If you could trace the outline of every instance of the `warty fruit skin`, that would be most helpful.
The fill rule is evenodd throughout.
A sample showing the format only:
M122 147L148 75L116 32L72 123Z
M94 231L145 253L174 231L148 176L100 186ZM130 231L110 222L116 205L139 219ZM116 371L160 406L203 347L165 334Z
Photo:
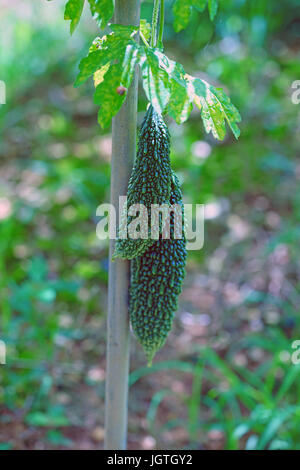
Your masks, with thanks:
M129 305L130 318L133 330L142 346L145 352L150 366L155 354L164 344L171 328L174 314L177 308L177 300L185 273L186 254L186 240L184 232L184 214L181 191L177 177L173 173L171 181L171 188L170 205L178 204L183 217L179 222L182 229L182 239L174 239L174 221L178 221L171 212L170 223L170 232L171 236L168 240L161 237L142 255L132 260L131 267L130 306Z
M127 209L136 204L143 204L146 208L148 212L148 229L145 234L145 237L136 239L129 238L120 238L120 233L137 217L128 215L122 218L120 226L119 236L116 242L116 246L113 258L133 259L143 253L152 245L154 241L149 235L150 230L151 208L151 204L168 204L170 199L171 176L170 157L170 138L168 129L161 116L156 112L154 108L150 105L145 115L140 131L137 154L135 162L128 185L127 200Z

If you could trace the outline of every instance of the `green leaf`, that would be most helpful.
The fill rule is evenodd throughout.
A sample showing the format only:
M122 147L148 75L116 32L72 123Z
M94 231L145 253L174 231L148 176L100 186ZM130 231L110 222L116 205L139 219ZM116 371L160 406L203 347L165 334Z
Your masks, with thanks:
M58 445L68 447L72 445L72 441L64 436L60 431L54 429L50 429L46 434L46 437L49 442L55 445Z
M30 262L29 268L28 270L28 274L31 280L39 282L40 281L42 281L46 279L48 273L48 269L47 262L45 258L41 256L34 256Z
M185 74L186 76L184 69L182 65L170 59L163 53L158 49L154 49L155 54L158 59L159 65L160 68L164 69L167 73L169 77L169 79L174 80L179 84L183 86L186 86L186 81Z
M191 0L191 2L192 6L196 8L197 10L201 12L204 11L205 8L207 3L207 0Z
M212 22L213 20L216 15L218 7L218 1L216 0L208 0L208 3L209 15Z
M121 35L124 35L125 37L129 36L133 36L138 31L138 27L132 25L114 24L116 23L112 24L110 24L110 28L112 31Z
M126 49L122 62L121 61L117 64L112 64L105 74L104 79L96 88L94 100L100 107L98 115L98 121L103 128L107 127L110 123L112 118L120 109L126 97L128 89L132 80L134 72L134 69L138 59L138 44L128 45Z
M201 111L201 115L206 132L208 133L212 132L213 136L219 140L223 140L226 133L226 129L222 111L218 105L218 101L215 95L211 92L210 87L207 83L202 80L198 78L192 78L190 80L194 90L194 101L195 103Z
M56 293L55 290L49 287L45 287L45 288L40 289L36 296L39 300L45 303L50 303L54 301L56 297Z
M157 112L162 113L165 109L170 97L170 83L168 73L163 69L159 67L159 61L153 49L147 48L140 48L145 52L143 53L141 66L143 83L143 87L145 91L147 97Z
M68 1L65 7L64 18L66 20L71 20L70 27L70 32L72 35L77 26L81 17L82 12L84 4L84 0L68 0Z
M168 74L170 82L171 93L168 105L168 112L173 119L179 124L180 124L187 120L193 107L193 96L190 95L188 88L188 82L185 77L185 72L183 66L180 64L167 58L161 51L157 50L154 52L158 58L160 67L164 69Z
M207 4L208 4L209 15L212 22L217 12L218 4L218 0L176 0L173 6L174 24L174 28L176 32L178 32L187 27L190 20L193 8L200 12L203 12Z
M111 25L113 32L108 35L101 38L98 38L94 41L87 57L81 60L79 67L80 71L75 82L75 88L85 82L87 78L88 78L108 63L114 61L118 61L124 57L126 47L130 44L136 44L131 38L138 30L138 28L133 26Z
M168 105L168 112L171 117L175 120L177 124L181 124L187 120L192 110L193 106L192 101L193 101L189 95L187 88L180 85L174 80L172 80L171 89L171 96Z
M143 35L148 42L150 40L151 32L151 26L147 21L146 19L141 19L140 22L140 30Z
M178 32L186 27L189 22L191 14L191 4L190 0L176 0L173 6L174 22L174 28L176 32Z
M265 427L264 425L264 430L262 434L259 439L259 441L256 447L257 450L261 450L265 449L269 441L274 437L275 437L277 432L278 432L279 428L283 426L284 422L288 420L292 414L295 414L296 408L295 406L289 406L284 409L280 409L274 410L272 417Z
M26 423L27 423L33 426L51 426L55 427L66 426L69 424L69 421L64 415L60 414L49 414L37 411L31 413L27 415L26 419Z
M201 114L206 132L212 132L215 138L222 140L225 136L226 132L226 127L225 122L227 121L235 137L238 138L240 131L236 123L241 121L239 113L230 100L221 88L216 88L204 81L186 74L182 65L171 60L159 50L155 48L154 53L158 61L159 67L166 72L169 80L170 96L167 110L171 117L179 124L187 120L191 112L193 105L193 101L201 110Z
M210 85L210 89L214 92L219 102L219 106L223 108L223 115L225 116L228 123L235 137L238 138L240 134L240 130L236 123L241 122L241 117L239 112L235 106L231 102L230 98L227 96L222 88L216 88Z
M237 110L221 88L216 88L205 81L188 75L181 64L169 59L160 49L140 46L133 39L133 35L137 33L137 28L133 26L111 25L112 33L102 38L97 38L91 47L88 56L80 62L80 71L75 84L77 86L84 82L90 75L94 75L96 89L95 94L95 103L100 106L98 117L99 122L102 127L107 127L110 123L112 118L119 110L125 99L134 74L135 67L138 63L141 68L143 85L147 98L159 113L166 111L179 124L187 120L192 110L193 102L201 111L201 115L206 132L212 132L213 136L220 140L224 139L226 132L226 121L237 139L240 133L237 123L241 120Z
M90 5L90 9L93 17L97 22L100 28L105 28L106 25L113 15L114 9L114 4L113 0L88 0Z
M238 138L240 134L240 131L236 123L242 121L238 111L221 88L216 88L209 84L203 80L189 76L189 81L193 90L194 97L194 101L201 111L201 116L207 133L212 132L214 137L220 140L224 139L226 132L225 120L227 121L235 137Z
M140 56L140 49L137 43L134 42L126 47L123 59L121 65L122 70L122 74L120 84L122 86L129 88L130 84L132 80L136 64L137 64Z
M119 110L125 100L126 94L121 95L116 91L120 85L122 73L122 67L118 64L112 64L105 76L105 80L103 81L97 86L94 99L95 103L100 106L98 114L98 121L100 125L104 128L109 126L112 116L116 114Z

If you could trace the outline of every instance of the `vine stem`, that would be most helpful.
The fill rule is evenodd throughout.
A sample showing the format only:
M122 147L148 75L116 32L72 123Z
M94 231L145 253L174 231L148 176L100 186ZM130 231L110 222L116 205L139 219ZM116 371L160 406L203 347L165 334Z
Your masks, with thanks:
M111 450L126 450L127 432L128 398L129 350L129 327L128 304L128 293L130 266L129 261L119 260L112 262L111 258L115 245L115 240L110 240L108 297L107 346L106 390L105 419L105 448ZM125 196L127 192L127 186L136 151L136 133L138 77L137 70L132 84L128 91L126 100L119 112L113 119L112 128L111 188L111 202L116 211L118 225L119 196ZM115 0L115 23L139 26L140 18L140 0Z
M153 12L152 17L152 23L151 42L151 47L155 47L156 45L157 26L158 22L159 12L160 0L154 0Z
M161 49L163 49L163 41L164 23L164 0L161 0L160 9L160 21L159 28L158 43L158 47Z
M149 44L146 39L142 32L140 31L139 33L140 37L144 43L147 48L151 47L149 45Z

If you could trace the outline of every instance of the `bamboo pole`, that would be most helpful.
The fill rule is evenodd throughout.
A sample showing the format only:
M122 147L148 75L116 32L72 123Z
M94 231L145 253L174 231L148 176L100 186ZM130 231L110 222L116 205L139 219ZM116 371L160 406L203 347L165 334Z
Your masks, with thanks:
M110 249L108 299L108 314L106 392L105 419L105 448L111 450L119 450L126 449L127 429L128 385L129 361L129 327L128 310L129 262L121 260L111 261L111 256L114 250L115 240L110 240ZM111 191L111 203L115 206L118 221L119 196L126 196L127 186L136 151L136 126L138 77L137 72L124 103L118 114L114 117L112 125ZM140 0L115 0L115 12L114 23L139 25L140 13Z

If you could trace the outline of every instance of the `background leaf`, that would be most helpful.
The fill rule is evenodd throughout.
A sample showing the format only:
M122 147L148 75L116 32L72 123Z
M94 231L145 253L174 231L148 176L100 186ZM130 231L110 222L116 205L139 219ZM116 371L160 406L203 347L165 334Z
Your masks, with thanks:
M213 20L216 15L218 7L218 1L216 0L208 0L208 4L209 14L211 21Z
M113 0L88 0L90 5L90 9L93 17L97 22L100 28L105 28L106 25L113 15L114 9L114 4Z
M68 1L65 8L64 17L65 20L71 20L70 27L70 32L72 35L77 26L81 17L82 12L84 4L84 0L68 0Z
M173 6L174 23L173 24L175 31L178 32L187 27L190 20L193 8L200 12L204 11L207 4L208 4L209 15L211 22L215 17L217 12L218 4L218 0L176 0Z
M207 0L191 0L191 2L192 6L196 8L197 10L201 12L205 9L207 2Z
M107 127L110 123L112 116L117 113L121 106L126 96L118 94L117 89L121 82L122 68L119 64L112 64L106 74L106 79L101 83L97 86L94 99L96 104L100 105L98 116L98 120L100 124L103 128Z
M183 29L188 25L190 19L191 13L191 4L190 0L176 0L173 7L174 21L174 28L176 32L178 32Z

